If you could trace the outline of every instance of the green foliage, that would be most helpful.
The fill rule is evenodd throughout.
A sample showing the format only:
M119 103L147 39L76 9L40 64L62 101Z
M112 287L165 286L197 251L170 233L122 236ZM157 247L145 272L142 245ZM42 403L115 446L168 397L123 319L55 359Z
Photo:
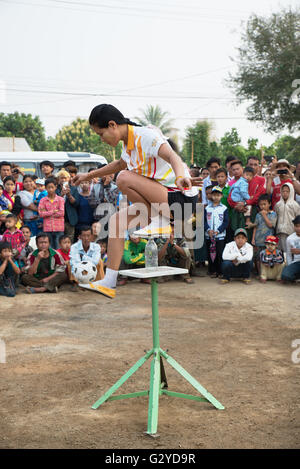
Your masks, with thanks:
M286 159L291 163L294 164L300 161L300 137L296 138L288 135L285 135L280 137L273 143L272 147L274 150L273 154L275 154L278 160L283 158Z
M210 144L210 135L212 128L212 124L207 121L198 121L195 125L187 128L183 146L182 154L185 161L189 167L192 163L192 151L193 153L193 163L197 166L203 167L208 159L209 159L212 148Z
M78 118L67 126L65 126L56 134L55 139L49 142L52 146L56 148L56 151L61 151L88 152L102 155L109 161L113 161L114 149L101 141L100 137L92 130L87 120ZM122 149L122 145L120 143L115 150L115 157L119 159Z
M45 131L43 126L38 116L34 117L33 118L31 114L27 114L15 112L16 113L8 114L0 113L0 137L8 137L25 138L27 142L33 151L43 151L47 150L47 143L45 135Z
M145 110L140 110L143 116L139 117L135 117L138 123L144 126L153 125L157 127L161 130L164 135L169 136L170 133L175 130L177 130L172 127L173 123L173 119L168 119L169 113L167 112L163 112L159 105L155 106L149 104Z
M291 86L295 79L300 79L300 70L299 51L300 47L299 38L300 10L284 10L277 14L272 14L268 19L253 14L248 21L246 29L241 38L242 44L238 49L239 55L236 61L238 67L235 75L230 74L228 84L234 91L239 102L246 99L251 103L247 110L249 120L262 122L266 130L270 132L281 131L286 128L290 131L299 130L300 114L300 99L291 99L291 94L297 90Z

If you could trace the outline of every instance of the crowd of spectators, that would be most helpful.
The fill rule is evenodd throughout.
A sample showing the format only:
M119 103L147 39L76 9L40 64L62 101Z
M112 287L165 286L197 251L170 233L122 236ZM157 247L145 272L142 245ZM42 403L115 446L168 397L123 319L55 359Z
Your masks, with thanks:
M227 283L233 278L240 278L247 284L255 274L262 283L272 279L279 282L293 282L300 278L300 162L294 168L287 160L274 158L268 165L255 156L249 157L246 165L229 155L223 168L218 157L208 160L205 168L190 167L191 178L203 178L203 184L199 189L199 203L204 205L203 223L205 240L203 246L192 248L184 237L176 238L173 229L170 237L156 239L159 264L186 268L189 273L181 277L184 283L194 283L193 276L206 274L213 278L219 278L221 283ZM42 177L22 173L21 169L7 161L1 161L0 166L0 295L14 296L21 283L28 293L57 292L61 284L69 284L72 290L79 291L78 282L74 273L75 266L85 260L93 263L97 271L96 281L103 278L107 263L107 238L109 217L123 205L128 203L118 188L116 176L112 175L82 183L77 188L72 181L78 170L73 162L67 162L55 175L53 162L43 161L40 166ZM147 241L128 233L120 270L145 266L145 248ZM118 285L125 285L128 280L120 275ZM161 277L162 282L170 279Z

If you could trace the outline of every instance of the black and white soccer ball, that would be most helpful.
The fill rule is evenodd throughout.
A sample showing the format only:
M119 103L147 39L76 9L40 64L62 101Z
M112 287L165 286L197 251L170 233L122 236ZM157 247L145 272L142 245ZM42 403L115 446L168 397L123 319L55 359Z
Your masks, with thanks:
M74 275L77 281L82 284L86 284L95 281L95 280L97 276L97 269L95 265L91 262L87 261L83 261L80 263L75 265L74 271Z

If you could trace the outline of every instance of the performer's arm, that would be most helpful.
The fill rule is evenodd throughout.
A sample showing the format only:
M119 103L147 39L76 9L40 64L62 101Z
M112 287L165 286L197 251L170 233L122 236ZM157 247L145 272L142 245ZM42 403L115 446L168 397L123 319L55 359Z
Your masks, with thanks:
M179 155L178 156L166 142L159 147L158 156L168 162L172 167L176 176L176 183L178 188L184 193L184 188L192 189L191 177L184 177L185 172L184 165Z
M82 182L91 180L95 178L101 178L104 176L117 173L118 172L127 168L127 166L126 162L122 159L118 160L116 160L110 163L99 169L94 170L88 173L77 174L74 178L72 182L77 186Z

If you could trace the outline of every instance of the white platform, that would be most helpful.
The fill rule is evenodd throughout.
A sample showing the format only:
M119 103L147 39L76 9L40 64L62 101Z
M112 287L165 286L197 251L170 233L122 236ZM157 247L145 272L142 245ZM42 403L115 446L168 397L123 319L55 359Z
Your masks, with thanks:
M172 275L176 275L185 274L189 272L189 270L180 268L165 266L160 266L154 269L146 268L131 269L125 270L120 270L119 273L120 275L128 277L143 278L152 278L165 276Z

